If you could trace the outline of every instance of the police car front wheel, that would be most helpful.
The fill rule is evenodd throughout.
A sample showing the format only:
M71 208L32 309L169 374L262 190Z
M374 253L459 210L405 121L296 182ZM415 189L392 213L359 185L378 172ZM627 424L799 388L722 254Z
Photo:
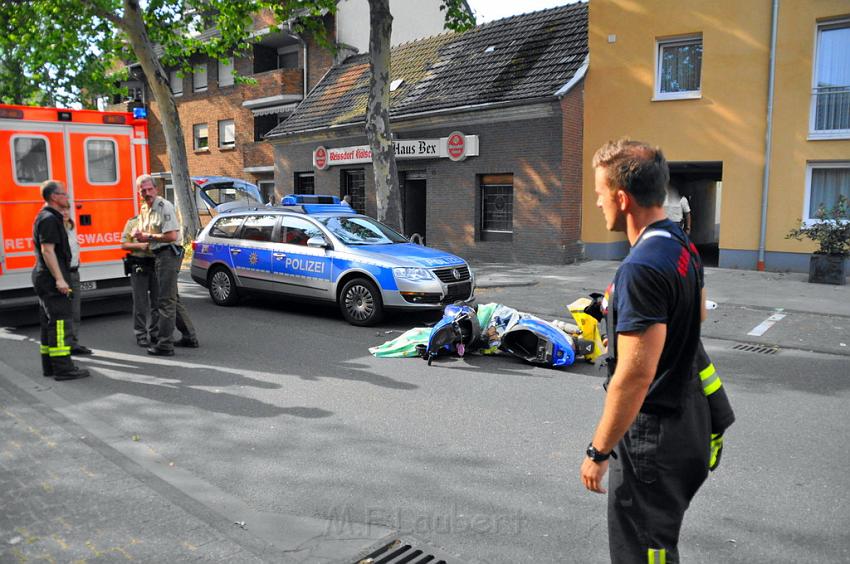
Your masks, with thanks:
M228 306L235 305L238 300L238 294L234 277L229 271L224 268L219 267L212 272L209 282L209 292L212 299L217 305Z
M372 282L364 278L356 278L347 282L340 293L339 305L344 318L351 324L359 326L366 326L373 325L379 322L383 316L383 306L380 291Z

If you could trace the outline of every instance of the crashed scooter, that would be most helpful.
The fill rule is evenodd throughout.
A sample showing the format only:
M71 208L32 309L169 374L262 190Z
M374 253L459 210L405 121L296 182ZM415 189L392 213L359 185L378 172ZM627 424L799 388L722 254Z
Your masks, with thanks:
M571 337L563 331L544 321L533 317L525 317L506 330L502 337L500 349L510 355L521 359L533 364L551 367L571 366L575 362L577 340Z
M452 304L445 307L442 317L433 328L425 345L417 345L416 349L420 356L431 365L433 359L442 354L446 355L456 353L462 357L469 348L475 346L481 335L481 329L475 309L467 305L459 304Z
M533 316L526 316L521 318L503 333L500 350L533 364L550 367L570 366L580 357L591 363L602 353L602 343L598 328L598 322L602 315L598 313L601 295L591 294L590 299L582 298L570 304L569 309L578 325L571 331L544 321Z

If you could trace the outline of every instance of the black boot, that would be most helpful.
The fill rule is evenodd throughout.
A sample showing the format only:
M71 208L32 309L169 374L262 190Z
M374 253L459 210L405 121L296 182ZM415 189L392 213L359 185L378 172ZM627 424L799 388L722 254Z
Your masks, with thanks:
M70 356L63 356L61 357L55 357L51 358L51 361L54 373L54 379L57 381L61 381L77 379L88 377L90 375L88 370L76 367L71 360Z
M48 377L52 377L54 374L53 368L49 354L42 354L41 357L42 370L43 376Z

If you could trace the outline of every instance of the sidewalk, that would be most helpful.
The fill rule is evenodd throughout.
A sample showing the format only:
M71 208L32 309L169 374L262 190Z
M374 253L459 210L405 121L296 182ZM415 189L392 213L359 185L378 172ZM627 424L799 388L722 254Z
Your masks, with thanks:
M703 335L710 338L846 355L850 356L850 285L841 286L809 284L804 273L778 273L716 268L706 268L706 287L708 299L718 304L717 309L710 311L703 327ZM603 292L612 279L619 261L588 261L570 265L524 265L493 263L472 263L477 285L476 295L478 303L497 302L549 319L570 320L567 304L592 292ZM760 336L747 334L774 313L785 315Z
M0 562L22 562L40 560L56 562L136 561L183 562L193 560L263 562L218 530L194 517L156 492L141 479L103 455L81 429L72 424L42 404L35 403L0 379L0 503Z
M89 422L87 430L61 413L66 410L38 399L52 395L53 379L34 380L0 362L0 558L0 562L155 562L326 563L352 560L392 532L381 526L362 527L354 522L337 531L324 520L250 511L219 490L161 461L155 461L175 476L165 481L144 460L152 458L142 439L123 438L126 447L117 447ZM202 487L215 503L196 493Z

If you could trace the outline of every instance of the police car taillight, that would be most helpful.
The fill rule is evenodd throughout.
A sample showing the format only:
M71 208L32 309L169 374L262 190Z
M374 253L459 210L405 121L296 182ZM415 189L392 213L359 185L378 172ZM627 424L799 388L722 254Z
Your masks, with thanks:
M196 252L199 245L199 242L197 241L193 241L192 244L193 253Z

